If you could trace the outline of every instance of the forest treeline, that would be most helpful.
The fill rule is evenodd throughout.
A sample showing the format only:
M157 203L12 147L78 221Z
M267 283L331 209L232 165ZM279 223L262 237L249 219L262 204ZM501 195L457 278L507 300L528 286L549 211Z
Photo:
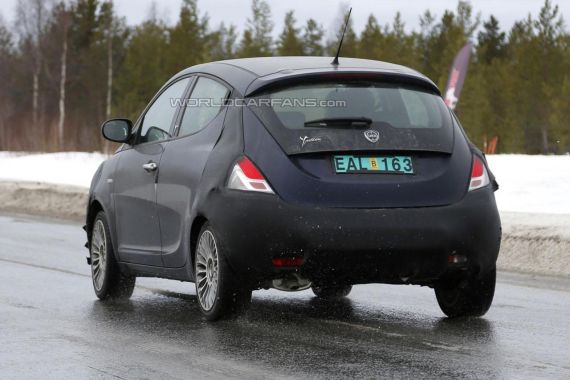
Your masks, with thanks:
M183 68L203 62L241 57L301 55L332 55L337 45L334 35L322 26L331 20L310 19L301 24L296 20L294 10L286 13L282 32L275 33L269 2L262 0L252 0L250 15L239 34L235 25L211 25L206 15L198 9L197 0L184 0L175 23L170 25L157 16L156 9L150 11L146 21L134 26L127 25L125 18L117 15L110 0L19 0L13 25L7 25L0 14L0 150L52 151L67 150L100 150L106 147L100 136L99 126L106 118L124 116L135 119L152 96L167 79ZM428 10L421 14L418 30L409 32L398 13L393 20L381 20L371 13L361 33L356 33L353 23L349 24L341 56L382 60L409 66L425 74L444 90L455 53L469 40L475 43L466 82L456 111L473 142L481 147L487 137L499 136L498 153L570 153L570 38L557 5L546 0L539 14L518 21L508 30L503 29L495 17L482 20L468 1L459 1L456 8L437 17ZM340 11L336 34L340 34L342 15Z

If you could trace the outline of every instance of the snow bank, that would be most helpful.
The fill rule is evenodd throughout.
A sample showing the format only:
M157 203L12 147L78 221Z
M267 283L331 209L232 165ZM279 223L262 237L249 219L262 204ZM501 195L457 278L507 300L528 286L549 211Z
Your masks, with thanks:
M570 214L570 155L560 156L501 155L488 155L487 159L490 167L496 177L500 187L496 194L498 208L502 211L534 213L561 214Z
M498 206L501 211L533 213L560 214L570 214L570 156L490 155L487 160L499 183L500 189L496 194ZM0 180L9 181L26 181L65 185L71 185L85 188L89 187L92 176L99 165L108 156L98 153L84 153L20 154L8 152L0 152Z
M74 152L43 154L26 154L7 152L0 152L0 180L7 181L23 181L47 183L52 184L69 185L87 188L90 186L92 177L98 167L108 156L100 153L92 153Z

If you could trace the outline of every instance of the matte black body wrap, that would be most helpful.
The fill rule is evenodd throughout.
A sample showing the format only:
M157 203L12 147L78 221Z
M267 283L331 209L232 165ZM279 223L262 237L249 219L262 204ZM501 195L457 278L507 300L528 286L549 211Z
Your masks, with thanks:
M211 195L209 209L210 218L219 231L226 245L232 247L231 266L254 283L277 276L270 260L276 257L304 257L307 263L302 271L310 278L329 277L341 278L353 283L382 282L400 282L401 278L409 277L412 283L430 283L457 267L448 263L448 256L454 254L466 256L467 262L464 268L477 273L486 271L495 265L500 247L501 226L492 190L488 187L470 193L459 203L442 207L382 209L360 209L314 208L287 204L275 196L226 190Z
M469 143L459 125L455 125L453 152L408 152L415 160L417 171L413 176L377 175L337 175L331 167L331 153L287 155L260 121L250 110L239 107L227 107L205 128L193 135L174 137L152 144L126 145L99 168L91 184L86 223L88 238L94 216L100 210L105 210L117 259L125 271L141 276L153 276L192 281L195 235L202 223L209 220L227 251L225 259L234 271L253 287L263 286L270 280L283 277L284 272L298 271L311 280L328 279L354 284L378 282L432 285L443 277L462 271L483 273L494 268L500 247L501 226L493 192L498 187L488 167L491 185L468 193L473 154L485 157ZM310 58L236 60L195 66L174 76L165 86L184 76L205 75L223 80L231 89L231 96L238 99L279 81L303 76L342 71L329 66L324 57ZM227 189L227 179L236 161L243 156L249 157L266 178L275 195ZM367 71L415 82L437 90L431 81L410 69L380 62L340 59L350 65L346 72ZM274 268L271 260L277 257L303 257L306 263L300 268ZM140 164L152 159L159 165L155 173L145 173ZM467 259L460 265L449 262L449 255L459 255ZM144 239L150 236L158 236L152 251ZM137 185L135 175L146 180L144 188ZM130 217L120 227L121 215ZM137 163L131 159L134 153L139 155Z

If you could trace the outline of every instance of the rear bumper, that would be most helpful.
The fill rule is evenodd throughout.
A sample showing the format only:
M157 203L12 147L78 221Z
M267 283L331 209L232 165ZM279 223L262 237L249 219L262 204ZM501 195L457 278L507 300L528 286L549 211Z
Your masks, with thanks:
M275 196L227 190L211 195L208 217L225 245L230 266L247 281L256 284L282 276L284 271L295 269L275 269L271 259L278 257L303 257L306 263L298 270L311 280L324 279L354 283L369 283L374 282L430 284L449 273L466 270L476 273L484 272L494 266L499 252L501 227L493 193L490 188L484 188L467 194L461 202L448 206L438 207L385 209L347 209L319 208L287 204ZM449 255L461 255L467 260L460 264L449 262Z

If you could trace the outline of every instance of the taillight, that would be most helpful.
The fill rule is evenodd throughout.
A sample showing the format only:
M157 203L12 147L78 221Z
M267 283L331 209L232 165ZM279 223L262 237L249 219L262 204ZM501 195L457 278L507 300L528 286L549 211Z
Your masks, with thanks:
M246 156L237 161L233 168L228 181L228 188L238 190L261 192L275 194L271 188L262 174L254 164Z
M305 262L304 258L299 257L295 257L293 258L275 258L271 261L275 267L295 267L302 266Z
M482 160L478 157L474 155L473 159L469 191L475 190L487 186L490 182L489 177L485 166Z

